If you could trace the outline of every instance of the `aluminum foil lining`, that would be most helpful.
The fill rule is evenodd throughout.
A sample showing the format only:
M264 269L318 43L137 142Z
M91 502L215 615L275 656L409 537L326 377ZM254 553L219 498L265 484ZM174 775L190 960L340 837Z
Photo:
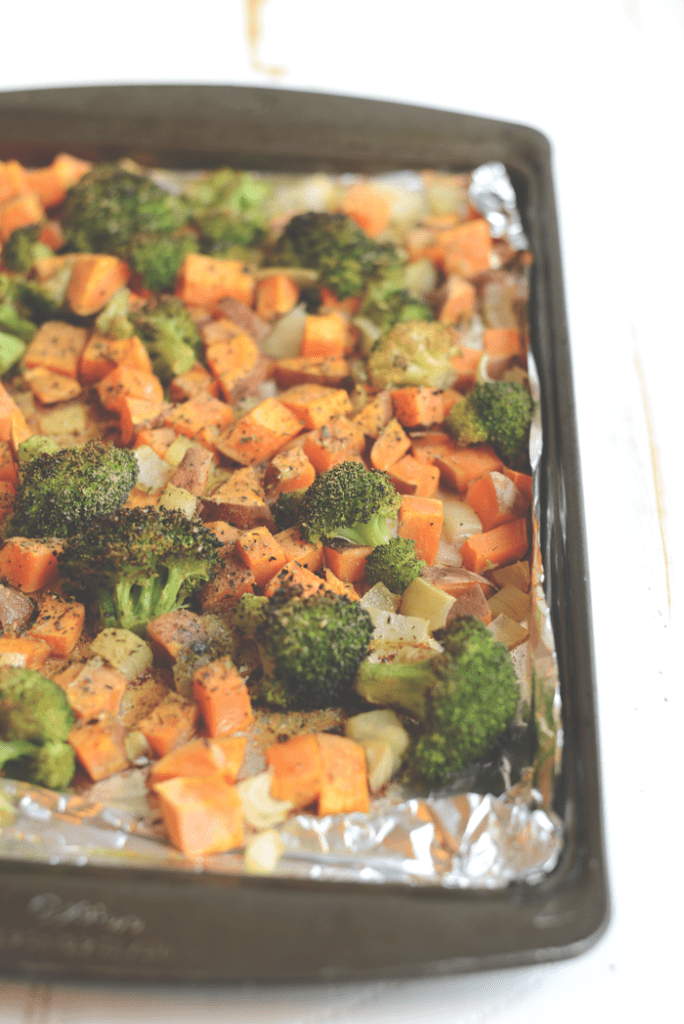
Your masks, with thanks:
M562 763L562 734L559 682L550 613L545 600L538 534L539 494L537 479L542 445L541 418L537 414L531 430L530 453L535 480L534 491L530 639L513 653L521 685L521 695L537 740L536 758L500 796L470 792L441 793L427 798L373 801L370 813L319 817L303 813L286 821L278 830L282 854L271 872L274 877L436 886L452 889L500 889L513 882L537 883L557 865L564 843L563 823L552 809L555 780ZM144 769L133 768L78 795L56 793L11 780L0 778L0 858L56 864L115 866L238 875L246 870L243 850L190 861L167 844L160 820L148 799ZM472 175L469 198L489 221L493 235L519 250L527 246L515 202L515 195L503 163L490 163L477 168ZM540 382L530 355L528 369L531 390L538 406ZM504 762L500 767L504 780L508 772Z
M504 165L499 162L490 162L475 169L472 174L469 197L474 206L488 221L491 233L494 238L505 238L514 249L523 250L528 248L529 244L525 235L517 206L516 195Z
M563 831L559 818L544 807L542 793L528 784L499 797L468 793L437 798L407 800L383 812L322 817L300 813L280 828L283 853L271 874L276 877L421 885L440 885L450 888L500 888L513 881L534 884L555 866L562 849ZM236 875L244 872L244 858L239 851L191 861L169 848L157 823L150 819L146 805L143 773L139 772L120 779L118 802L105 806L98 800L57 794L6 779L0 787L0 812L6 822L0 830L0 856L53 864L110 865Z

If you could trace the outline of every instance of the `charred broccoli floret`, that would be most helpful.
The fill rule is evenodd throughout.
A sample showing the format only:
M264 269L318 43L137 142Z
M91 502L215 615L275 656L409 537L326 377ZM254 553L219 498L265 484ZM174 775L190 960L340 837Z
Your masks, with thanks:
M303 599L295 593L274 598L266 603L243 611L255 615L254 628L264 673L258 684L259 697L267 704L286 710L302 710L341 706L348 702L358 666L366 655L373 628L369 614L356 602L328 591L321 592Z
M395 324L388 333L380 337L371 350L367 366L369 378L373 386L379 389L404 386L425 386L435 388L447 388L454 382L456 375L450 360L460 352L454 332L448 327L438 322L421 320L411 320Z
M307 489L301 489L293 491L285 492L280 494L272 506L271 510L274 517L277 529L282 530L288 529L299 524L300 521L302 502Z
M60 574L74 594L86 594L94 601L103 628L119 627L144 635L147 623L161 615L180 608L200 585L211 577L220 564L219 551L221 544L216 535L196 520L189 519L181 512L145 506L122 509L110 516L94 520L79 534L69 539L58 559Z
M317 477L303 495L298 524L305 540L343 538L355 544L375 546L385 543L391 538L387 520L396 518L402 500L386 473L367 469L360 463L348 461L336 465Z
M420 662L372 664L365 661L359 668L355 685L357 693L367 702L386 705L416 723L416 735L405 757L406 775L414 782L429 788L438 787L492 747L509 725L517 709L519 689L513 662L506 647L493 639L492 635L479 619L465 617L454 621L441 638L444 651Z
M4 527L4 536L47 537L64 537L76 534L95 518L108 515L123 505L138 477L138 464L131 451L93 440L83 446L58 450L54 444L29 439L19 446L20 479L13 510Z
M417 557L414 540L396 537L391 539L386 543L376 546L366 559L366 577L371 586L381 581L393 594L402 594L413 580L419 576L426 563Z
M503 462L510 468L523 469L528 465L528 437L534 406L529 392L518 382L496 381L476 385L463 401L453 405L445 422L445 427L454 437L459 445L467 445L489 442Z
M142 234L162 235L174 232L186 223L187 214L181 200L165 191L149 178L111 164L99 164L88 172L69 190L64 206L61 221L65 236L67 249L79 252L109 253L127 259L131 242L135 236Z
M201 352L201 340L198 329L182 300L174 296L168 295L155 300L151 300L140 309L128 315L136 333L143 342L152 360L154 371L164 382L191 369Z
M12 233L2 248L2 262L10 270L22 273L26 273L32 269L34 262L38 259L51 257L55 254L50 247L38 240L43 226L36 224L18 228Z
M74 722L74 715L62 688L36 671L27 669L5 668L0 671L0 768L6 776L54 789L62 789L70 784L75 768L75 760L73 750L66 740Z
M303 267L318 271L321 282L340 299L361 295L370 281L398 263L398 255L392 245L379 243L369 238L352 219L344 215L312 212L295 216L288 223L276 246L275 255L277 265Z

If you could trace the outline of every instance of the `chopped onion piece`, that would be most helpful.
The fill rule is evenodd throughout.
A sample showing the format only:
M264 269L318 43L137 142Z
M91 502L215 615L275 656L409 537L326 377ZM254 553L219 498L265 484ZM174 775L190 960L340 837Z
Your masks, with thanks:
M367 661L373 663L384 663L388 662L409 663L423 660L443 651L442 645L432 637L427 643L408 643L397 641L371 640Z
M197 497L187 490L168 483L164 489L159 500L159 507L167 509L172 511L176 510L181 512L188 518L192 518L196 512L198 501Z
M433 263L428 259L420 259L408 264L405 271L405 287L414 298L422 299L435 289L437 282L437 271Z
M382 741L388 743L394 755L396 770L409 743L409 736L401 721L394 711L384 708L362 713L349 718L345 725L345 732L348 737L360 743L364 743L368 741Z
M448 614L456 598L418 576L409 585L403 595L401 607L402 614L408 616L415 616L419 612L428 618L429 628L433 631L444 628L447 623Z
M137 486L148 493L152 493L161 490L167 483L174 470L174 466L161 457L150 447L146 445L141 445L132 450L138 464L138 475Z
M244 862L245 870L251 874L269 874L275 869L284 849L284 843L278 832L272 828L261 832L247 843L244 856Z
M166 452L165 459L170 465L177 468L181 463L187 451L192 446L192 441L183 435L177 435Z
M262 351L267 355L277 359L298 357L303 339L306 320L306 310L303 304L295 307L277 320L272 329L264 339L262 343Z
M393 642L400 641L408 643L424 643L430 640L430 633L429 622L425 617L407 616L378 609L370 608L368 610L375 629L373 639Z
M153 654L150 645L134 633L126 629L108 628L101 631L92 642L91 647L93 652L103 658L120 671L130 681L135 680L153 665Z
M258 830L270 828L284 821L292 807L291 803L274 799L270 794L270 789L272 770L267 770L238 783L237 787L242 803L244 820L252 827Z
M371 609L382 611L396 612L401 602L401 595L394 594L388 589L384 583L379 582L369 589L359 602L361 606L370 612Z

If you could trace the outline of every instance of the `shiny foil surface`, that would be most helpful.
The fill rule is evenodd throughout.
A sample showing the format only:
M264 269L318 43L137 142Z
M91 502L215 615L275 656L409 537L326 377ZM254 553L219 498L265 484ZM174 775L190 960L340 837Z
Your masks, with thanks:
M513 785L505 751L498 764L486 767L499 795L463 790L464 778L457 779L452 791L414 799L393 785L390 794L371 801L371 813L320 817L301 813L278 826L281 854L270 874L275 877L348 882L391 883L459 889L501 889L513 882L537 883L557 864L564 842L563 823L553 808L555 781L562 765L562 732L559 682L550 613L543 592L543 573L539 545L539 499L538 476L543 439L538 411L530 435L530 456L535 480L534 489L530 637L512 652L521 687L521 706L526 709L525 719L536 740L533 763L519 767ZM59 794L0 777L0 858L56 864L120 866L237 875L247 871L243 850L190 861L168 844L159 817L148 796L145 767L133 768L77 794ZM527 247L511 184L502 163L490 163L477 168L471 175L468 199L488 220L492 235L516 251ZM532 394L539 408L539 382L531 355L527 368ZM407 189L420 189L419 175L407 174Z

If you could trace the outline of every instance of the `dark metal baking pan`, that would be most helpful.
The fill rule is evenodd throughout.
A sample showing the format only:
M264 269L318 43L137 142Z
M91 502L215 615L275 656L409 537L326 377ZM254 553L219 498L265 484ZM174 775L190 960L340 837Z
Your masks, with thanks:
M364 171L433 167L463 171L494 159L506 164L535 260L530 313L533 351L541 383L544 448L540 473L542 554L545 566L545 587L555 633L564 710L564 762L554 807L565 822L566 842L558 867L537 885L513 885L501 891L457 891L389 885L313 882L44 864L0 861L0 972L22 976L200 982L367 979L461 972L552 961L582 953L594 943L607 925L608 897L602 834L593 652L577 436L549 144L543 135L527 127L445 111L340 96L225 86L128 86L39 90L0 94L0 156L40 166L62 150L91 160L129 156L150 166L207 167L224 164L254 169Z

